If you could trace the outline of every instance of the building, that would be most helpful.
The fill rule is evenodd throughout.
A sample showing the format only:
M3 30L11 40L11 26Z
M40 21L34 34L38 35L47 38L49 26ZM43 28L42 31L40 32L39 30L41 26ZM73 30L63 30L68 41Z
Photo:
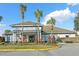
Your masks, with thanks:
M40 25L36 23L32 22L23 22L25 23L20 23L11 25L11 26L13 29L11 33L4 33L5 41L8 42L13 42L20 41L21 37L22 37L21 32L22 34L22 26L24 28L23 31L23 35L26 43L27 42L35 42L33 41L37 40L38 36L38 25L39 27L40 39L42 39L42 41L48 41L48 39L49 35L53 34L55 36L59 36L60 38L71 37L75 37L75 34L77 34L73 31L68 30L56 27L53 27L53 29L51 29L51 25Z

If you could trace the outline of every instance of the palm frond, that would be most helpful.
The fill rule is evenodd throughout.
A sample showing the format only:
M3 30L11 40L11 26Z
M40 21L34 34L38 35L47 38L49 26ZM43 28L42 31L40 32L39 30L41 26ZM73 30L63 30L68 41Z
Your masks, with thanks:
M21 12L25 12L27 9L27 7L23 4L20 5L20 10Z
M22 19L24 19L24 13L27 9L27 8L24 4L20 4L20 10Z
M43 12L39 9L37 9L34 13L37 19L37 22L40 22L40 17L44 16L43 15Z

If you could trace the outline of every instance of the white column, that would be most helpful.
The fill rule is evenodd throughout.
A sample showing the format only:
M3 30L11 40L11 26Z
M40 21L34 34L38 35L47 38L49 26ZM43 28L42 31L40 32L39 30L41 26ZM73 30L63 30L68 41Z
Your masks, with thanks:
M41 38L41 27L39 27L40 29L40 40Z
M40 32L40 40L41 38L41 30Z
M11 41L15 42L16 40L16 33L13 33L13 40Z
M7 36L5 34L4 38L5 36L5 41L7 41Z
M10 43L12 39L11 40L11 35L9 36L10 38Z
M12 35L10 35L10 42L12 42L13 38L12 39Z

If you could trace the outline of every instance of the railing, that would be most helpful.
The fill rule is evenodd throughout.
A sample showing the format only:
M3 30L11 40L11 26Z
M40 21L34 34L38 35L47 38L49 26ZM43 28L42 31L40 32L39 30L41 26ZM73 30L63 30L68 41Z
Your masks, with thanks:
M24 33L25 32L37 32L37 30L23 30ZM13 32L21 32L22 30L13 30Z

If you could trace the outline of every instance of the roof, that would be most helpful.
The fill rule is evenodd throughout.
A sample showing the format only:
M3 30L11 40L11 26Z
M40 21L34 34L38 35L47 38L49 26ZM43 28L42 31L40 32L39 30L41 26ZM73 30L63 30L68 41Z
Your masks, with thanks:
M43 33L59 33L57 34L62 33L73 34L74 33L75 35L75 31L73 31L61 28L57 27L54 26L55 25L47 24L49 25L45 25L41 26L40 24L41 28L42 26L43 30L42 28ZM10 25L13 27L22 27L20 26L26 27L30 27L30 26L34 27L39 25L39 24L38 24L34 22L29 21L21 23ZM52 28L53 27L53 30ZM10 33L9 32L9 34L10 34Z
M13 27L23 27L21 26L26 27L32 26L36 26L40 25L34 22L26 21L28 22L26 22L15 24L10 25Z
M66 29L64 29L57 27L53 27L53 29L51 29L51 26L43 26L43 32L48 33L60 33L58 34L63 33L67 33L65 34L69 33L67 34L71 33L69 34L74 33L75 35L75 31L71 31Z

